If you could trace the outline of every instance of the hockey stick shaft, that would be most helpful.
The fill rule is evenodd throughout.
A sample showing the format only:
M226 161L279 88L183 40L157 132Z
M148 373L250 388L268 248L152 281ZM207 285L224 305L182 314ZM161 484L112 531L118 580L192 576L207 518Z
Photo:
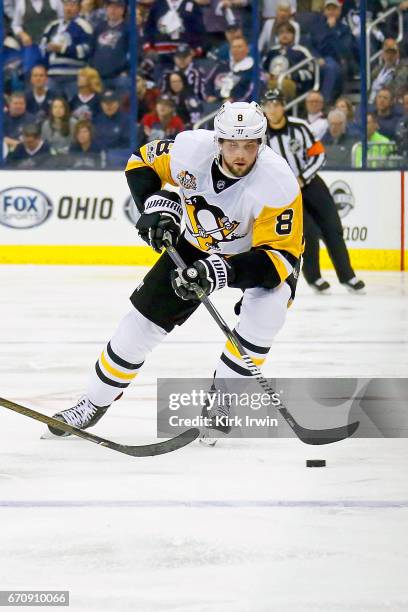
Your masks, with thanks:
M175 437L165 441L147 445L133 446L120 444L98 436L89 432L82 430L37 411L4 398L0 398L0 406L8 409L63 431L99 445L131 456L140 457L153 456L170 452L177 450L190 443L197 438L200 433L198 429L190 429Z
M324 444L339 441L353 434L360 423L354 423L341 427L323 430L308 430L299 425L288 409L281 401L279 395L272 387L248 354L246 353L245 349L237 337L214 306L202 288L197 284L193 284L197 297L207 310L241 357L248 368L251 376L257 380L266 393L273 396L274 400L279 397L279 405L275 406L279 412L297 436L304 442L310 444ZM177 267L183 269L187 267L177 250L168 241L167 246L167 252L174 263Z

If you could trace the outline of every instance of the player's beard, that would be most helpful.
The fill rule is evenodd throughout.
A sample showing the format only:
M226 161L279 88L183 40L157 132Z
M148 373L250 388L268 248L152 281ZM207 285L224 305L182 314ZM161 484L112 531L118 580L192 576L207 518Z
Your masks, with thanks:
M252 169L254 165L256 160L251 164L249 164L245 166L238 166L231 164L230 164L226 161L224 157L222 157L222 164L229 173L238 178L247 175Z

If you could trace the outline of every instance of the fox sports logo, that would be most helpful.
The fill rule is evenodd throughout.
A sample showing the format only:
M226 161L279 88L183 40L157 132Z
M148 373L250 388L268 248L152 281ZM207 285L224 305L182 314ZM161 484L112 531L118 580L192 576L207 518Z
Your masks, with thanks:
M0 223L5 226L16 229L27 229L36 227L44 223L50 216L52 212L52 204L48 196L39 190L28 187L13 187L0 191Z
M333 198L340 217L344 217L349 214L355 205L355 199L350 187L346 182L341 180L336 180L330 187L330 192Z

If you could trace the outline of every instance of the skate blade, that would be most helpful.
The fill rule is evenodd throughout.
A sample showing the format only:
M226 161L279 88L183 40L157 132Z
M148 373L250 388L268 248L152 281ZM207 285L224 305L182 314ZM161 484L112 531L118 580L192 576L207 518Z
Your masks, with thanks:
M208 436L204 436L199 438L199 443L205 446L210 447L214 447L216 444L218 440L219 439L213 438L209 438Z
M310 287L312 291L315 295L319 295L323 296L328 295L332 295L331 289L331 285L329 288L323 290L319 290L316 288L312 286L310 286Z
M355 295L367 295L366 288L364 288L356 290L346 286L346 289L348 293Z
M199 438L200 443L209 447L214 447L218 441L228 437L228 434L217 430L217 437L212 437L212 433L211 430L205 429Z

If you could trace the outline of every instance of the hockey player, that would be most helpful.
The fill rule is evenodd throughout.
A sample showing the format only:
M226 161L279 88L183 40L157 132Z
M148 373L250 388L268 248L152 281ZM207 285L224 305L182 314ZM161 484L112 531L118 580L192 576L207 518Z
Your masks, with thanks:
M241 314L234 332L258 366L265 360L273 339L284 323L288 306L293 301L302 248L302 199L298 184L286 161L265 145L266 119L256 102L226 102L215 117L214 132L205 130L187 131L178 134L174 141L158 140L149 143L132 154L126 168L126 175L132 196L141 214L137 226L140 236L158 253L165 247L165 240L169 238L187 264L187 269L176 269L166 250L131 296L132 309L123 319L99 357L90 378L86 394L75 406L56 414L56 418L83 429L93 426L137 375L149 353L177 326L186 321L199 305L191 285L191 272L207 294L228 286L244 289ZM250 377L250 372L231 344L227 343L216 367L215 379ZM164 189L167 184L179 187L180 194ZM183 217L187 228L181 234L181 222ZM65 435L60 430L52 429L55 435Z

